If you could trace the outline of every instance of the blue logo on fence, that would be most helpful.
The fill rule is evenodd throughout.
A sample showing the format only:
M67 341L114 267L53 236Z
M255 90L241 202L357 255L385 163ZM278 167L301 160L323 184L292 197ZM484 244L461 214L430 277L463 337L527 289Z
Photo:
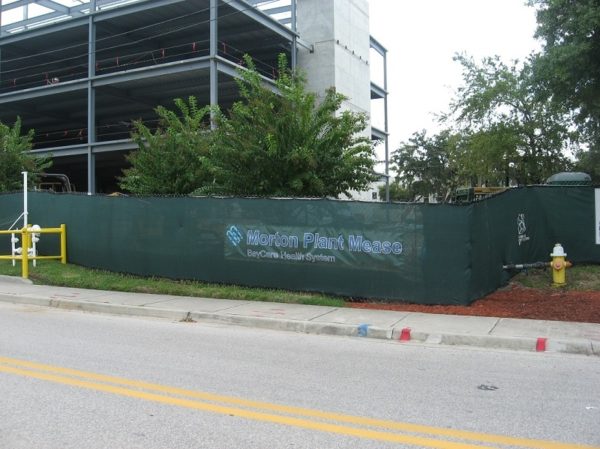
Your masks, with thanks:
M229 240L234 246L238 246L242 240L243 238L242 233L235 226L231 226L227 231L226 234Z

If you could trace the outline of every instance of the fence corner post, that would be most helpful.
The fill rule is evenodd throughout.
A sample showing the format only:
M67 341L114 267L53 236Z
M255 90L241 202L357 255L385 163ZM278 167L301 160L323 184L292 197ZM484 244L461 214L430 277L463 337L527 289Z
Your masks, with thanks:
M22 268L22 278L28 279L29 275L29 259L28 255L29 247L29 235L28 228L24 227L22 230L22 237L21 241L22 245L21 247L22 251L21 250Z
M60 252L61 258L61 263L66 265L67 261L67 256L66 251L67 247L66 242L66 225L61 223L60 227L61 231L60 236L61 254Z

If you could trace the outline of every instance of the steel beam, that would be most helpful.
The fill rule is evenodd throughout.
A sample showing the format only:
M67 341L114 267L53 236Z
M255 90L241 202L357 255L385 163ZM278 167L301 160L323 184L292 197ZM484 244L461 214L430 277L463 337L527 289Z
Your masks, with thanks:
M95 169L95 156L93 153L93 145L96 141L96 92L92 80L95 75L96 53L96 25L94 22L93 15L89 15L88 20L88 82L87 91L88 95L87 108L88 148L87 147L88 194L93 194L96 192ZM96 10L96 0L91 0L90 4L91 10Z
M292 42L291 51L291 68L295 71L297 67L298 51L298 46L297 23L297 0L292 0L291 5L291 26L294 33L294 37Z
M285 6L281 7L275 7L267 9L261 11L268 15L272 15L279 14L287 12L291 12L291 7L289 6Z
M151 8L156 8L176 3L184 2L187 0L139 0L138 2L117 7L113 9L105 10L101 9L95 13L95 21L103 21L122 16L146 11ZM111 3L99 1L100 8L105 3Z
M383 56L387 53L387 49L380 43L374 38L370 35L370 47L379 53L379 54Z
M217 58L218 54L218 33L219 23L218 19L219 13L219 7L218 0L210 0L210 39L209 46L210 68L210 75L209 79L210 87L210 103L211 109L210 113L211 117L211 128L216 128L215 117L215 111L218 106L218 73L219 75Z
M383 57L384 71L384 84L383 88L372 82L371 83L371 99L384 99L384 131L378 130L372 127L372 133L384 141L385 149L385 157L384 162L385 166L386 186L386 202L390 202L389 179L389 139L388 106L388 92L387 63L387 49L374 38L370 35L370 48L374 50Z
M26 29L31 26L40 26L40 29L31 30L27 30L26 36L20 37L27 39L36 36L60 31L87 23L87 19L83 17L72 18L71 16L75 14L83 14L86 9L94 11L88 3L67 8L68 12L54 10L53 12L17 22L2 27L1 36L17 38L21 33L13 34L22 28ZM186 0L141 0L137 3L124 5L115 9L105 10L97 9L101 7L121 2L123 0L96 0L96 10L93 15L97 21L108 20L112 18L144 11L151 7L153 8L184 1ZM18 6L25 6L37 0L23 0ZM62 18L65 22L49 23L45 23ZM19 1L2 7L12 7ZM66 28L60 26L64 24L69 24ZM80 19L80 22L71 23Z
M89 148L88 144L83 145L72 145L59 147L55 147L31 150L30 153L40 156L58 157L75 156L88 156ZM123 139L104 142L99 142L92 146L92 153L95 154L106 153L120 151L130 151L138 148L137 144L130 139Z
M210 57L206 56L183 61L177 61L156 66L152 66L120 72L97 76L92 81L94 87L107 86L115 84L172 74L196 70L205 70L210 68Z
M31 150L29 153L41 156L55 157L68 156L82 156L88 154L88 148L86 144L82 145L73 145L67 146L38 149Z
M372 138L373 138L384 141L387 138L388 134L386 131L376 127L372 126L371 127L371 134Z
M371 83L371 99L381 99L386 97L388 93L387 94L387 90L383 88L372 82Z
M70 8L64 5L58 3L52 0L35 0L33 3L37 4L49 9L53 10L57 12L60 12L65 15L69 15L70 13Z
M49 25L21 32L15 33L14 30L34 23L39 22L39 17L33 19L29 19L21 22L16 26L18 24L10 24L11 28L3 27L2 34L0 42L4 45L45 35L64 31L70 29L87 25L87 17L81 17L73 18L65 17L64 21L53 23ZM50 13L46 16L52 16L47 19L62 17L64 15L57 13Z
M228 6L249 17L263 26L268 28L291 42L296 33L258 9L253 7L247 7L249 6L247 2L242 0L228 0L224 3Z
M385 92L384 101L384 123L386 135L385 140L385 163L386 185L386 202L390 203L390 196L389 173L389 143L388 110L388 85L387 62L387 51L383 53L384 63L384 88Z
M8 104L14 102L38 98L43 98L49 96L87 89L87 83L86 79L70 81L49 86L42 86L9 93L0 94L0 104Z
M29 4L36 3L53 11L31 18L26 17L22 20L0 27L0 36L8 36L20 31L22 28L27 31L30 26L38 27L54 25L53 20L59 21L60 20L70 20L75 14L84 15L84 10L89 7L88 4L77 5L72 7L67 7L50 0L22 0L3 6L2 11L19 7L23 7L27 8Z
M11 3L1 5L0 12L18 8L29 4L33 1L31 0L18 0Z
M120 139L122 140L117 140L105 142L99 142L94 145L93 150L93 154L106 153L120 151L129 151L138 149L138 145L130 139Z
M218 65L217 63L218 71L227 75L234 78L240 78L239 70L246 70L245 68L234 63L226 59L221 57L217 57ZM260 75L264 84L272 91L276 93L279 93L274 81L264 76Z

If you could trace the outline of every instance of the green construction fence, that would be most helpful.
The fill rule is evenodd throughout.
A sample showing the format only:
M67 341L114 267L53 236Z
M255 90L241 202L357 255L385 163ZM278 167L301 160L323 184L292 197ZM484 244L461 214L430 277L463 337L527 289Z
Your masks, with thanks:
M549 261L553 245L560 241L573 263L600 263L600 225L596 210L600 205L599 195L593 187L536 186L512 189L484 200L468 204L371 203L315 199L213 198L177 197L119 197L29 192L29 222L46 228L67 224L67 252L69 262L85 266L141 275L327 293L352 297L432 304L468 304L503 285L510 275L502 267L507 264ZM22 212L23 193L0 194L0 229L7 229ZM56 252L55 242L42 236L40 251ZM0 254L10 253L10 239L0 238Z

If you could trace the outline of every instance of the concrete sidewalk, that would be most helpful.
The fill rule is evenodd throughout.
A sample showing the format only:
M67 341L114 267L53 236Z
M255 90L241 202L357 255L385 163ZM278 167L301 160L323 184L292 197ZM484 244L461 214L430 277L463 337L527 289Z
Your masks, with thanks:
M0 301L103 313L217 323L224 323L244 326L297 332L398 340L404 344L418 343L456 345L515 350L559 352L600 356L600 324L465 316L386 311L289 304L131 293L33 285L28 281L19 278L0 276Z

